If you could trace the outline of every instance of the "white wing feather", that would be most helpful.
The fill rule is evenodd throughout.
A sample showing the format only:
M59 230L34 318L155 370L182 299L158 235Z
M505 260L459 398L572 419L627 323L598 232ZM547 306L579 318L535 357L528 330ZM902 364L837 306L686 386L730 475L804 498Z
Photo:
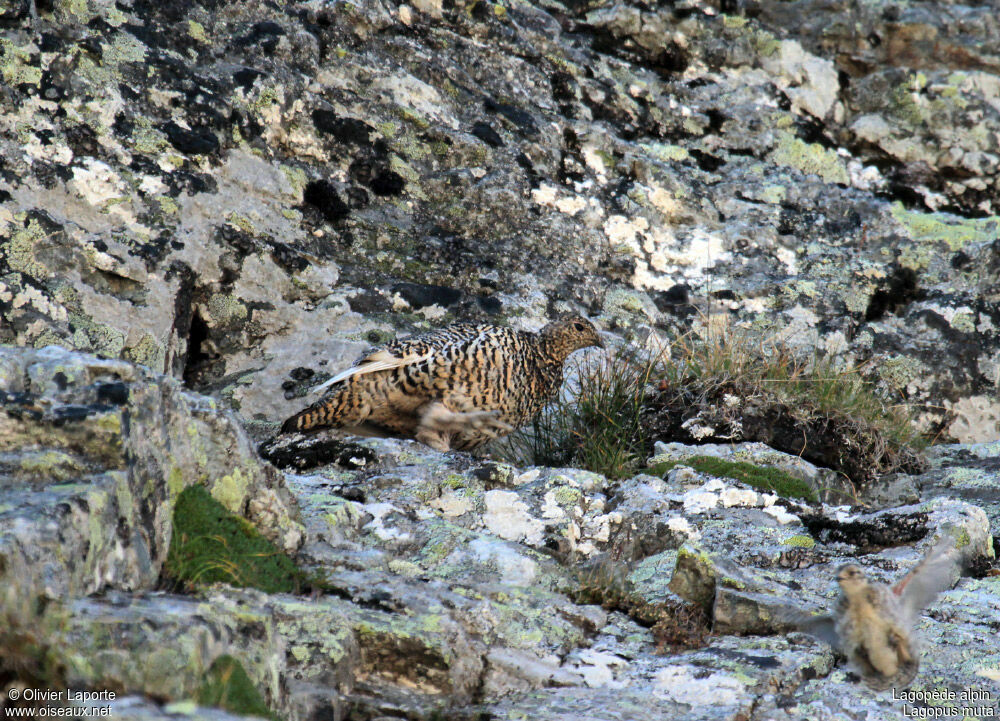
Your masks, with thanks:
M388 351L380 350L364 358L355 365L332 377L321 384L313 388L313 392L322 393L337 383L354 376L396 368L429 360L433 356L432 351L421 355L392 356Z

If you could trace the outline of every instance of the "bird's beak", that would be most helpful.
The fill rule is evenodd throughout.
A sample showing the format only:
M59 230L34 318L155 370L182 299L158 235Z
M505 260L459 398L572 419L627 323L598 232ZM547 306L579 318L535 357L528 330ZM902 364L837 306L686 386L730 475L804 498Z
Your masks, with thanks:
M606 345L604 341L600 336L601 335L597 334L597 344L596 342L597 347L598 347L602 349L606 349Z

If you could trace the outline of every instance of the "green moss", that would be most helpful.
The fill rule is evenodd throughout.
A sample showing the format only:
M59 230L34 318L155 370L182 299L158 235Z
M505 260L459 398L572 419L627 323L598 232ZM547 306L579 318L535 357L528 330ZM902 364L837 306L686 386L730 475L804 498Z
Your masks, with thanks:
M712 476L730 478L740 481L762 491L773 492L782 497L797 498L816 502L816 492L803 480L777 468L755 465L747 462L727 460L712 456L694 456L688 458L660 463L650 469L653 474L662 475L678 465L685 465Z
M250 523L226 510L203 486L195 485L186 489L178 496L173 513L173 533L164 572L169 578L182 585L208 584L221 582L240 587L254 587L269 593L300 591L305 585L305 576L286 555L261 535Z
M230 655L224 655L217 658L207 672L206 677L197 694L197 701L202 706L222 708L232 713L247 716L255 716L273 719L277 721L278 717L267 705L262 696L247 674L241 663Z

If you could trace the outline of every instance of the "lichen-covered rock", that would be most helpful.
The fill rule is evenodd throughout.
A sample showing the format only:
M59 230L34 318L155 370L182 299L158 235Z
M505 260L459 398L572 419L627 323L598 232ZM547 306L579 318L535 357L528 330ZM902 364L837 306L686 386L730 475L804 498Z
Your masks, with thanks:
M213 400L185 391L177 381L124 361L106 360L52 346L39 350L0 347L0 570L4 598L14 606L33 598L66 599L106 589L139 590L156 585L170 542L172 501L190 484L205 484L217 500L234 512L256 518L264 534L291 550L303 540L295 504L280 475L257 459L245 433L230 413L220 410Z
M131 692L111 712L124 718L227 718L197 704L204 674L231 653L265 700L289 721L323 718L697 719L907 718L926 707L874 694L854 681L828 647L775 625L776 602L823 609L833 600L832 570L849 559L883 582L906 571L939 534L954 536L973 564L919 621L924 651L914 691L981 689L1000 699L995 643L997 497L1000 203L997 12L993 4L757 0L752 4L693 2L352 2L17 0L0 9L0 514L0 645L57 649L73 685ZM918 403L923 427L966 445L932 449L930 471L883 480L858 498L873 508L818 506L685 466L617 481L576 469L520 468L387 439L268 440L261 450L282 472L259 461L241 424L262 442L314 386L374 344L456 320L486 320L533 331L564 312L586 312L602 329L649 340L734 327L870 370L888 401ZM190 483L204 483L224 506L251 520L315 576L314 598L212 587L185 598L156 589L170 537L172 500ZM692 599L712 613L716 632L703 649L662 654L652 631L617 609L575 603L582 573L610 564L608 578L645 605ZM824 470L758 448L691 452L779 465L820 492L847 490Z

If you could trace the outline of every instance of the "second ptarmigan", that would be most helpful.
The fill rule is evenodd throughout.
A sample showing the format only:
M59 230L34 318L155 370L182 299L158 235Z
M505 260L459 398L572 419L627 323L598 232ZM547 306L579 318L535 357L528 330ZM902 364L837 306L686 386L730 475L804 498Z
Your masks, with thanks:
M305 431L323 427L376 429L416 439L438 450L472 449L533 419L558 391L562 383L564 362L576 349L604 345L592 323L576 316L547 324L538 334L489 325L455 324L439 330L391 342L359 359L352 367L323 383L315 390L326 393L322 399L284 422L282 432Z

